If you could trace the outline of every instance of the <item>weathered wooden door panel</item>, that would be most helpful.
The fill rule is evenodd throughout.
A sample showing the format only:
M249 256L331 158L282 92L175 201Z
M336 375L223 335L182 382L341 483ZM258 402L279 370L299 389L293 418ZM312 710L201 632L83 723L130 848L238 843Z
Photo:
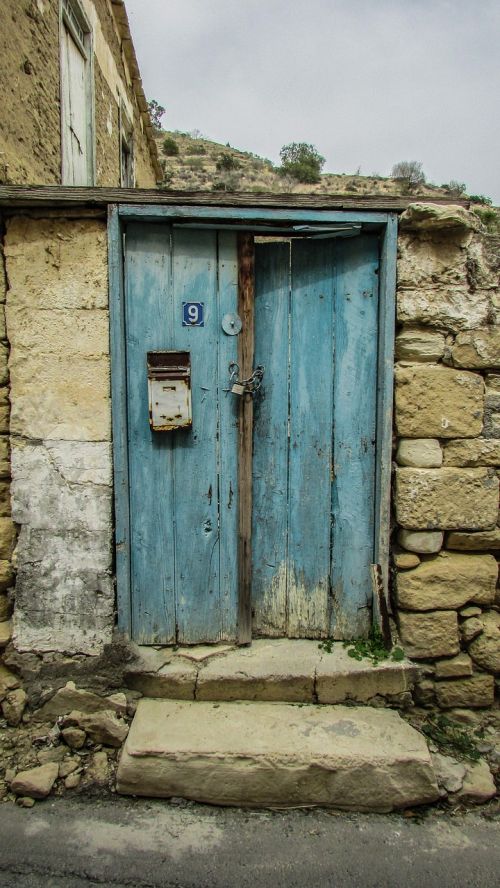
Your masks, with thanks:
M254 432L253 601L255 634L288 635L292 637L348 637L365 631L369 625L370 572L374 542L373 515L377 337L378 245L377 238L361 236L348 241L325 240L292 242L291 247L277 243L256 245L256 362L266 365L264 385L256 404Z
M176 610L178 637L183 640L201 637L211 621L210 615L218 598L219 579L218 546L219 539L218 516L218 450L217 446L218 416L217 406L219 385L217 359L221 327L218 323L216 232L200 231L194 239L192 231L176 230L173 257L173 325L178 318L177 328L174 332L175 347L191 351L191 361L193 412L197 421L190 430L172 433L176 495L173 518L175 523L176 557ZM179 320L182 316L182 302L204 302L204 327L182 327Z
M236 312L238 303L238 271L236 234L221 230L218 234L218 260L219 336L218 359L219 399L219 425L217 439L219 466L219 586L220 638L225 639L235 639L237 635L238 591L237 540L238 536L238 399L231 393L228 377L230 363L236 360L238 351L237 336L228 336L221 332L221 320L225 314Z
M151 434L149 427L147 381L145 371L145 356L147 351L168 347L172 322L170 310L171 267L170 230L162 225L139 226L131 224L126 231L126 333L130 502L132 635L139 642L173 642L176 637L173 508L174 504L173 473L173 453L169 436Z
M129 453L133 638L142 643L197 642L236 638L237 588L236 551L237 526L237 470L236 463L237 429L236 399L227 390L228 364L236 358L236 337L225 336L221 330L221 316L237 308L236 237L230 233L192 231L149 225L129 225L126 237L126 322L127 338ZM191 352L193 429L165 433L151 432L148 420L148 401L145 363L148 350L183 349ZM204 327L182 327L182 302L204 302Z
M294 241L291 253L290 389L289 494L288 545L288 632L292 637L322 636L328 633L331 549L331 490L333 403L335 240Z
M378 266L378 239L374 236L360 236L338 243L337 250L335 314L334 429L333 537L332 544L332 607L330 627L331 634L338 638L352 638L366 633L371 625L372 615L370 610L372 597L370 566L374 559L374 514L377 382L378 297L379 291Z
M254 400L254 442L252 482L253 505L252 528L252 606L254 631L260 635L282 635L287 618L288 476L289 353L290 249L288 243L256 243L255 308L255 365L265 365L265 374L261 390Z

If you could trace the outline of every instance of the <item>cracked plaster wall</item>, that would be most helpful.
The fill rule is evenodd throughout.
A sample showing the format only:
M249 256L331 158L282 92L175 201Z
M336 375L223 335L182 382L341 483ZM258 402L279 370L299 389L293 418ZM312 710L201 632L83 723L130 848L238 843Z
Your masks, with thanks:
M20 529L15 556L17 570L14 642L19 650L53 651L97 654L111 637L114 620L114 588L112 572L112 468L110 416L110 375L106 224L96 220L34 219L17 217L8 220L5 241L5 261L7 277L6 314L10 353L11 411L12 517Z

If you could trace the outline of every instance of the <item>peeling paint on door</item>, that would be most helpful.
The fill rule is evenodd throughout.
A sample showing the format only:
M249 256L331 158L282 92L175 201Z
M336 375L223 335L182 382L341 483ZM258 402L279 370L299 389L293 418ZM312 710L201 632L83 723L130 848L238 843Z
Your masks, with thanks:
M375 435L377 366L378 288L378 238L362 235L345 242L333 240L259 243L256 248L255 361L266 366L265 380L255 404L253 494L253 596L254 630L257 635L287 635L291 637L351 637L365 632L370 623L371 580L370 571L374 546Z

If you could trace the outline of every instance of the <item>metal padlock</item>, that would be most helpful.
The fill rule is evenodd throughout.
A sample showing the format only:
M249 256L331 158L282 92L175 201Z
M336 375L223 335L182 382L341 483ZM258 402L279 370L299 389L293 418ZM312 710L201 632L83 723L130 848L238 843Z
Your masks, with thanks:
M245 386L240 383L234 383L231 389L231 393L241 396L245 393Z

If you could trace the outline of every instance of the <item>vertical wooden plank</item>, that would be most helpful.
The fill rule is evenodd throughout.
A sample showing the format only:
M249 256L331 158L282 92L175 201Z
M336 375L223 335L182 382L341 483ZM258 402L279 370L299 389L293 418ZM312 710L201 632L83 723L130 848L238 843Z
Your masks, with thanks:
M330 581L331 536L330 531L331 495L334 342L333 335L334 287L334 240L293 242L292 248L291 345L290 374L289 522L288 543L288 634L293 637L320 637L328 634L328 616Z
M170 435L152 432L149 428L146 351L172 348L171 311L171 280L170 230L166 225L132 224L127 227L125 280L126 290L126 327L131 545L132 613L133 638L140 643L172 643L176 636L176 620L174 594L174 557L172 463L172 439Z
M389 214L382 241L380 267L378 374L377 397L377 447L376 498L375 561L381 566L383 590L387 607L389 602L388 585L389 559L391 476L392 448L392 426L395 320L397 233L397 215ZM374 617L379 623L387 636L387 628L384 624L383 615L374 608Z
M218 353L221 334L217 295L217 235L215 231L173 229L173 323L175 348L190 351L193 422L192 430L173 432L174 477L175 565L176 606L178 641L184 643L215 641L220 637L219 524L218 453L218 404L219 392ZM204 302L204 327L182 327L182 302Z
M110 313L111 379L111 397L112 415L115 517L115 548L117 595L118 627L121 632L131 635L130 568L130 537L127 430L127 403L125 333L125 321L122 235L117 206L110 206L108 210L109 309Z
M226 334L220 329L219 363L219 449L218 470L219 474L220 582L220 605L221 617L220 638L234 641L237 634L238 596L238 571L237 550L238 528L238 429L239 398L230 392L229 375L229 364L238 358L238 336ZM219 328L224 314L237 312L238 291L237 237L235 232L221 231L218 236L219 323Z
M289 343L290 243L256 243L255 252L255 364L265 365L265 374L261 389L254 400L253 466L252 479L253 512L252 529L252 593L253 631L255 635L281 636L286 635L287 604L288 461Z
M370 624L372 597L371 567L374 550L374 513L378 308L378 237L362 235L339 243L338 248L336 299L336 350L334 392L334 469L333 500L334 509L332 586L333 600L331 631L336 638L349 638L366 634Z
M252 450L253 404L252 396L248 394L240 397L238 461L239 473L238 496L239 529L238 544L239 603L238 610L238 644L248 644L251 640L251 580L252 570L251 547L252 505ZM238 267L238 312L243 325L242 331L238 338L238 362L240 369L241 378L248 378L253 371L254 348L254 292L255 288L254 267L254 236L240 232L237 237Z

